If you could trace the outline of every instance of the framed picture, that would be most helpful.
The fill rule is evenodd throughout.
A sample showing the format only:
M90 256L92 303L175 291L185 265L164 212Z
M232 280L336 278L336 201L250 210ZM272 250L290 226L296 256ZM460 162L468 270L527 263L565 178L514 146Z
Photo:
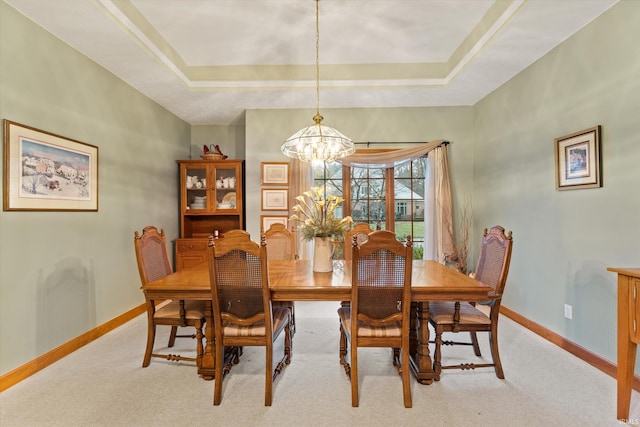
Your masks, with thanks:
M600 137L601 131L600 126L597 126L555 139L556 187L557 190L563 190L593 188L602 186L601 178L600 141Z
M261 228L262 232L269 230L272 224L277 223L283 224L286 229L288 226L288 216L266 215L261 215Z
M262 189L262 210L269 211L284 211L288 210L288 189L284 188L278 189Z
M4 171L3 210L46 211L98 211L98 147L4 119Z
M261 185L280 185L289 186L289 163L283 162L261 162Z

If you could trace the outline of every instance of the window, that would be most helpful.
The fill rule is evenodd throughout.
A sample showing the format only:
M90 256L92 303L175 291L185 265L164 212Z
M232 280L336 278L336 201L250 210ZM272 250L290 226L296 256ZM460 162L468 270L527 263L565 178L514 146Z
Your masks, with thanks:
M424 202L425 182L427 163L426 158L419 158L389 169L364 168L344 166L336 162L314 164L314 186L324 188L325 194L344 197L343 209L335 214L340 218L350 214L355 222L367 223L373 229L383 229L394 231L400 241L404 241L406 235L411 235L414 248L414 258L422 259L425 239L424 214Z

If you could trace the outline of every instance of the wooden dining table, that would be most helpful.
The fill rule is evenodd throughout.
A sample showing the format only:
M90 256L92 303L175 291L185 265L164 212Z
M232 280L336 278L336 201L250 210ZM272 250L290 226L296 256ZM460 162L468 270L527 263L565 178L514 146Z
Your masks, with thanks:
M487 301L492 288L455 270L435 261L425 260L414 260L412 272L412 306L410 357L411 369L420 384L430 384L434 380L439 380L439 373L435 373L429 350L429 301ZM334 261L333 272L314 273L311 260L272 260L268 262L270 288L273 301L349 301L351 297L351 263L343 261ZM148 283L141 287L148 301L170 299L202 300L209 301L206 317L205 332L205 344L202 358L198 364L198 373L208 380L215 378L215 366L213 346L213 325L211 307L211 293L207 262L178 271L165 277Z

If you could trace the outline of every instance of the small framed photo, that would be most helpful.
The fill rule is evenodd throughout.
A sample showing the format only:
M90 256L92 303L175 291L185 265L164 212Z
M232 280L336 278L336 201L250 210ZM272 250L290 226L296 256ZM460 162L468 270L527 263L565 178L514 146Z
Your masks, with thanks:
M4 119L4 162L3 211L98 211L98 147Z
M261 162L261 185L270 185L289 186L289 163L283 162Z
M262 189L262 210L267 211L288 211L288 189L284 188L280 188L278 189Z
M270 229L271 226L276 223L283 224L285 228L288 228L288 216L268 215L261 215L261 231L264 232Z
M582 189L600 187L602 186L600 150L601 143L600 139L601 129L599 125L591 128L580 131L555 139L556 190L561 190Z

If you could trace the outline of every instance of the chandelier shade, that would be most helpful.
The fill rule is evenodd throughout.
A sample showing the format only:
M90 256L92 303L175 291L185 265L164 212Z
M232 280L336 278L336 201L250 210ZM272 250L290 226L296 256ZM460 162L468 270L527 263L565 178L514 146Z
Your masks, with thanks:
M290 137L282 144L281 149L282 153L289 157L298 159L303 162L322 161L329 162L349 155L355 153L355 145L350 139L339 131L335 129L321 124L323 118L319 112L320 95L319 76L319 0L316 0L316 114L313 118L315 124L306 127L300 130Z
M330 162L343 157L353 154L355 151L355 147L352 141L338 130L321 124L323 117L317 114L314 118L315 124L309 126L301 129L283 143L280 150L288 157L297 158L304 162L321 161Z

